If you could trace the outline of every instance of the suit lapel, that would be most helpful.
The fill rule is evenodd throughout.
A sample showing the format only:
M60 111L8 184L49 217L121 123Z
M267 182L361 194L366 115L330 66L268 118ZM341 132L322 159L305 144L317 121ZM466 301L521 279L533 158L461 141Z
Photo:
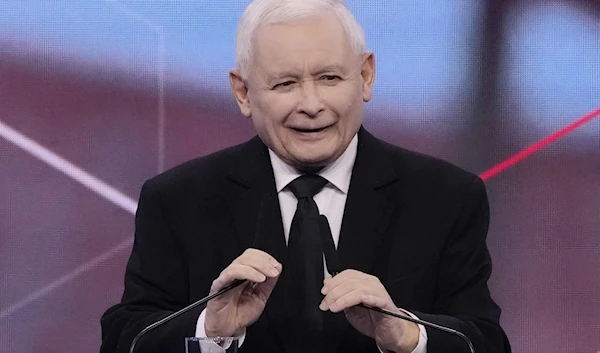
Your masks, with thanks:
M376 250L380 243L394 210L392 205L387 199L386 187L396 181L397 177L393 169L386 161L386 152L381 148L382 144L361 127L358 137L359 144L355 163L353 169L349 191L346 202L337 250L340 260L343 269L352 269L371 274L375 263ZM329 313L326 319L327 331L337 332L332 340L333 348L329 351L336 351L349 325L343 314L333 315Z
M286 300L292 299L285 289L286 280L285 271L287 260L287 247L285 241L280 207L271 164L267 148L257 137L248 143L240 155L238 162L229 174L229 178L233 185L232 218L240 246L240 253L250 247L257 248L270 254L282 263L284 270L267 303L265 311L269 325L274 331L281 344L286 341L286 326L281 324L284 318L280 314Z
M279 204L271 165L266 146L257 138L248 142L228 176L229 180L233 183L231 208L233 221L240 246L242 251L250 247L258 248L271 254L279 261L283 261L286 252L286 248Z
M398 179L396 173L387 161L388 156L381 142L376 139L362 128L359 132L359 145L344 212L338 247L338 253L342 267L346 269L355 269L367 273L371 273L375 262L375 251L381 241L394 209L392 203L387 199L389 192L385 189Z

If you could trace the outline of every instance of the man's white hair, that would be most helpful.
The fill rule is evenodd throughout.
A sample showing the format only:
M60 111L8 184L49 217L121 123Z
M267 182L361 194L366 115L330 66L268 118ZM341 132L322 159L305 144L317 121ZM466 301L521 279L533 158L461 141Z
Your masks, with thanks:
M236 62L243 78L247 78L251 63L253 52L253 41L256 30L262 26L286 23L292 23L320 16L326 13L331 13L335 15L345 30L352 49L358 56L365 52L365 35L361 26L346 6L343 0L253 0L248 6L240 19L236 39Z

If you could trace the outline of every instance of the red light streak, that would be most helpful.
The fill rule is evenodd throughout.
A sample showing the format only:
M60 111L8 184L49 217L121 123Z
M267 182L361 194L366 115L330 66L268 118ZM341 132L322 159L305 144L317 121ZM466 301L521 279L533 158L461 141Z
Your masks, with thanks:
M485 181L504 171L508 168L518 163L552 143L570 133L585 124L600 116L600 108L591 112L574 122L548 136L524 149L480 174L480 177Z

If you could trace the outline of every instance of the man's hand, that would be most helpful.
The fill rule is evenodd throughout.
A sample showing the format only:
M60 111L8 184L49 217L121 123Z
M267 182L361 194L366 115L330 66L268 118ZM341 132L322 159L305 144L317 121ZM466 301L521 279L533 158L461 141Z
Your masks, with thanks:
M260 316L263 311L282 270L282 265L275 260L272 256L262 251L254 249L248 249L226 268L222 271L218 278L213 281L210 292L214 293L238 279L243 280L248 280L249 282L241 285L208 302L206 310L205 330L208 337L227 337L240 335L246 327L255 322Z
M361 333L375 339L378 346L382 349L400 353L410 353L416 348L419 338L419 328L416 324L380 313L355 306L361 304L380 308L395 312L402 312L395 305L387 291L378 278L355 270L345 270L334 277L325 279L322 292L325 296L320 306L320 310L329 310L335 313L343 310L350 324Z

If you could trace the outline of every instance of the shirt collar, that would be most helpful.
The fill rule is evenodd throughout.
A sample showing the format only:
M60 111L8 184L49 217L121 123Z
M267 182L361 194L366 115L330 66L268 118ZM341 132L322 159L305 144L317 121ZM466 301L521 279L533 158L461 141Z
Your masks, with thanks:
M358 138L356 134L342 155L331 164L320 170L317 174L321 176L346 195L348 193L350 182L352 169L357 155ZM274 174L277 192L281 192L291 181L302 175L298 170L282 161L270 148L269 153Z

